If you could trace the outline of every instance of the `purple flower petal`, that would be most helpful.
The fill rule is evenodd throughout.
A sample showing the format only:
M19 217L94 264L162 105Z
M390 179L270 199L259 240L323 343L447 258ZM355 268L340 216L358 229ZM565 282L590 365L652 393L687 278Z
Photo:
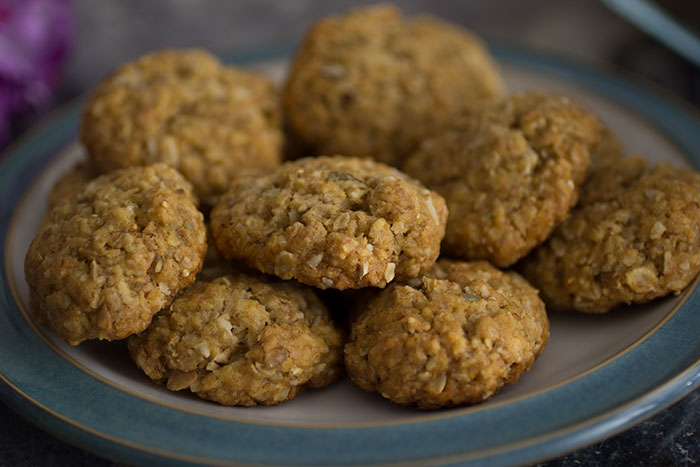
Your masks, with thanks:
M12 119L25 117L47 105L57 84L61 69L67 57L73 29L72 5L70 0L3 0L0 4L0 145L7 137Z

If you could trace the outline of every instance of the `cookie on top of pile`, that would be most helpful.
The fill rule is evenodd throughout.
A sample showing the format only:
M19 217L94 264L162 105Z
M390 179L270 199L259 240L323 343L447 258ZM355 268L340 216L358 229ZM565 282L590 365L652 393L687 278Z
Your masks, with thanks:
M58 180L49 197L51 207L26 257L25 272L35 316L73 346L87 339L127 340L132 359L154 382L226 405L267 405L285 402L308 388L318 389L340 379L345 371L357 385L400 404L429 409L477 403L487 399L530 369L549 341L549 323L545 309L604 313L625 303L639 303L684 289L700 270L700 232L694 227L700 214L700 174L663 165L652 167L640 157L627 157L616 135L582 104L564 96L532 91L508 96L497 65L479 38L458 26L430 17L405 18L393 5L377 5L322 19L310 29L291 62L290 72L280 92L265 78L221 64L210 53L196 50L169 50L150 54L122 66L99 85L83 111L80 136L88 158ZM303 148L303 159L281 163L283 146Z

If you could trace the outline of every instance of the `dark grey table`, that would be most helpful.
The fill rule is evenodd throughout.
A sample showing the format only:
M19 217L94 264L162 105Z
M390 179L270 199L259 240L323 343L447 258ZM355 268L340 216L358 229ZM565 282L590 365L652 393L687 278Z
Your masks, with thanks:
M339 0L313 1L255 0L231 1L209 0L194 2L187 0L123 0L119 2L76 0L77 28L73 51L56 100L57 105L89 89L114 66L150 50L166 47L201 46L221 53L297 40L309 24L318 17L366 2L351 2ZM489 39L547 51L590 62L606 62L634 72L669 89L697 106L700 102L700 71L618 18L597 2L573 0L505 0L493 1L406 0L396 2L408 13L429 12L462 24ZM700 462L700 445L694 438L700 426L700 394L696 391L648 420L624 432L594 445L542 464L548 466L577 465L693 465ZM38 429L0 402L0 466L42 466L46 465L97 466L118 465L70 445ZM675 8L683 2L671 1Z

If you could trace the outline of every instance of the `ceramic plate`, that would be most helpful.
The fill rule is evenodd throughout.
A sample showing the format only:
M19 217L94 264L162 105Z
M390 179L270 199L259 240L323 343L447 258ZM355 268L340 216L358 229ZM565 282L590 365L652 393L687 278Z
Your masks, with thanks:
M98 454L130 463L169 464L206 463L210 464L457 463L468 461L486 464L525 463L561 454L615 433L667 406L691 390L700 374L700 297L695 282L680 296L658 300L648 305L624 308L603 316L551 315L551 341L530 372L487 402L472 407L426 412L400 407L343 381L319 392L309 391L281 406L250 408L221 407L184 393L173 393L151 383L132 363L122 343L89 342L77 347L66 346L49 330L34 323L28 312L28 290L23 278L23 259L46 209L47 191L58 176L80 158L83 150L74 142L81 101L46 119L11 148L0 165L0 235L5 249L0 296L0 391L4 400L31 420L60 437ZM536 89L571 94L596 112L621 138L630 153L641 153L656 161L669 161L684 167L700 165L700 123L692 115L665 98L619 78L563 60L524 51L498 48L495 52L511 90ZM281 79L285 61L279 53L233 59Z

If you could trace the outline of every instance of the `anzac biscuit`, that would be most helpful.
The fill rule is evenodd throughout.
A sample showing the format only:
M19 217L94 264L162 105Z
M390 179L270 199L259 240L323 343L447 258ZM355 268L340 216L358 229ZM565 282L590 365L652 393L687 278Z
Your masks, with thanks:
M328 311L311 289L294 282L282 282L257 275L236 274L222 276L210 281L197 281L174 300L171 306L158 314L148 330L129 339L128 346L134 361L154 381L166 384L168 389L176 391L188 388L200 397L226 405L253 406L259 404L270 405L280 403L295 397L303 388L318 388L328 385L342 376L342 333L331 323Z
M485 259L501 267L511 265L548 237L551 232L565 217L577 200L578 192L589 165L590 152L598 143L601 127L596 117L566 98L524 92L477 112L470 113L439 135L424 142L418 151L405 162L404 171L445 197L450 215L448 219L443 249L448 255L466 259Z
M477 403L490 398L505 385L516 382L523 372L529 369L542 351L549 337L549 325L544 306L535 289L515 272L502 272L485 261L465 262L440 260L430 272L405 284L395 283L365 299L358 318L354 321L345 351L346 370L351 379L365 390L378 393L397 403L428 409Z
M382 5L355 9L344 15L325 18L311 28L291 64L290 74L283 93L283 103L291 128L304 141L323 154L351 154L374 158L396 166L434 129L449 121L455 114L479 101L504 96L504 86L498 70L481 40L458 26L430 17L404 18L394 6Z
M558 310L576 310L588 313L604 313L624 303L642 303L670 293L679 293L700 271L700 231L697 226L700 215L700 174L690 169L676 169L665 163L650 169L647 161L639 157L621 159L607 166L584 184L580 203L546 242L523 261L521 269L526 277L540 290L548 308Z
M206 247L205 228L202 215L192 202L191 185L173 169L162 163L149 166L124 169L98 177L85 185L79 193L61 201L46 216L25 258L25 275L30 291L30 302L38 319L47 324L69 344L76 345L86 339L123 339L146 328L157 311L168 305L179 291L192 283L195 275L201 268Z
M221 65L213 55L201 50L167 50L148 55L122 66L99 85L86 105L81 122L81 138L94 165L102 172L130 166L161 162L174 166L193 184L196 193L207 206L215 204L217 196L225 191L233 178L247 171L269 170L280 163L282 139L276 89L266 78Z
M437 257L447 215L443 199L395 169L369 159L336 156L303 159L286 163L271 173L254 179L236 181L211 213L211 229L219 252L227 259L241 259L257 270L286 279L294 278L304 283L323 289L329 288L344 289L372 286L383 287L394 279L401 280L412 278L430 269Z

